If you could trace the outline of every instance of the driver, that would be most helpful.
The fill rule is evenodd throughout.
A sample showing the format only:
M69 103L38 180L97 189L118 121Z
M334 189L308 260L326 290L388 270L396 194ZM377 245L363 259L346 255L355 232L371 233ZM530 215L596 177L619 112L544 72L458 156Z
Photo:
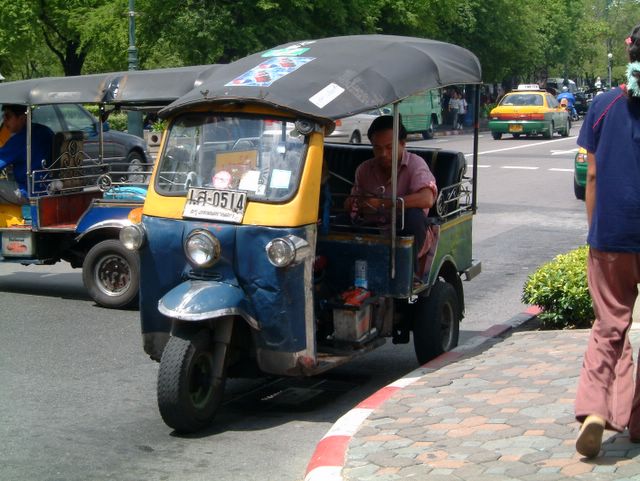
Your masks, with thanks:
M20 205L28 203L27 174L27 150L26 146L27 130L26 123L27 119L25 106L6 104L2 106L4 124L10 133L10 137L0 149L0 171L10 165L13 166L13 179L5 178L0 180L0 203L7 203ZM32 165L41 165L43 159L49 164L53 145L53 132L46 126L33 123L32 128L32 134L31 151Z
M575 96L569 91L567 86L563 86L561 93L557 95L557 99L561 104L563 99L566 99L566 101L570 110L572 117L577 117L577 112L574 105L575 103Z
M397 197L403 199L405 210L405 227L399 235L414 235L415 247L414 271L420 280L423 276L431 248L435 243L437 235L428 227L427 218L429 210L434 204L438 194L435 179L423 158L405 150L407 132L401 122L398 134L398 158ZM351 196L346 199L344 207L353 217L363 215L373 215L381 226L390 221L389 211L391 207L391 182L393 127L393 116L385 115L376 118L372 123L367 134L373 148L374 158L365 161L356 169L355 182L351 191ZM353 196L373 196L365 198L358 198Z

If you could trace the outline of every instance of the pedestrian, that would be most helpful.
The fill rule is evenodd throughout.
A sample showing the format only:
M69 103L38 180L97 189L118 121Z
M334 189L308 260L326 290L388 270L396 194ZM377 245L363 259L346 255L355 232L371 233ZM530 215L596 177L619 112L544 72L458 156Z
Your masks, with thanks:
M589 458L597 456L601 447L604 429L620 432L628 427L631 441L640 443L640 371L634 381L632 351L628 336L634 303L638 295L637 285L640 281L640 171L640 144L637 133L640 129L640 27L638 24L626 40L629 59L626 86L615 88L594 98L581 129L577 143L586 149L588 166L586 192L586 206L589 229L588 236L589 251L587 271L589 288L596 318L592 328L580 374L575 403L575 417L582 425L576 441L576 451Z
M458 101L459 107L458 111L457 126L458 129L461 130L463 129L465 116L467 112L467 103L464 94L460 94Z
M451 98L449 102L449 110L451 117L451 124L453 129L456 130L458 127L458 116L460 108L460 94L455 90L451 93Z

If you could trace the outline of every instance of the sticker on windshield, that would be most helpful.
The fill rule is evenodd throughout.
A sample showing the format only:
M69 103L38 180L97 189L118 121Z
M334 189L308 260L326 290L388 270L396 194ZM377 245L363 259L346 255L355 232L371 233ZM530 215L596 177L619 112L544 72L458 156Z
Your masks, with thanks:
M261 63L257 66L224 85L227 86L252 86L267 87L277 80L293 72L305 64L313 60L313 57L289 57L281 56L271 58Z
M288 189L291 176L292 172L288 170L274 169L271 176L270 185L269 185L271 189Z
M322 108L332 101L345 91L345 89L334 83L331 83L325 87L321 90L308 99L308 100L318 107Z
M298 43L282 48L269 50L260 56L264 58L286 56L284 57L294 56L298 56L303 54L309 50L309 47L305 47L316 42L314 41L306 41Z

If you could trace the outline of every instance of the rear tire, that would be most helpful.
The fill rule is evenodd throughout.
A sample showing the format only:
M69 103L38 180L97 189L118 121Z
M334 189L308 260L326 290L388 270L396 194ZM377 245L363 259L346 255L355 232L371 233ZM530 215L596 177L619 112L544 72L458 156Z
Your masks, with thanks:
M434 133L433 120L430 120L426 130L422 131L421 133L422 137L424 140L428 140L433 139L434 135Z
M432 288L428 296L420 297L414 307L413 318L413 334L414 346L418 362L422 365L442 354L449 351L458 345L459 337L459 325L461 317L460 303L454 287L449 283L442 281L437 281Z
M126 159L128 176L127 174L126 182L132 184L145 184L145 168L144 166L145 162L143 156L139 152L131 151Z
M352 144L360 144L361 142L361 136L359 132L355 131L356 132L353 132L349 140L349 143Z
M492 132L492 136L494 140L500 140L502 137L502 133L496 132Z
M567 120L565 127L562 131L561 134L562 137L567 137L570 135L571 125L570 120Z
M163 352L158 373L157 396L160 413L165 423L179 433L191 433L202 429L210 425L222 401L226 379L226 363L223 356L216 356L212 347L211 333L207 328L197 332L193 331L171 336ZM217 366L215 362L222 362L223 366Z
M109 239L98 243L90 249L84 260L82 268L83 282L89 293L96 303L104 307L118 309L130 306L137 302L140 278L139 267L139 258L137 253L126 249L120 241L115 239Z
M549 129L543 133L543 138L547 139L551 139L553 135L554 129L554 125L555 124L551 123Z

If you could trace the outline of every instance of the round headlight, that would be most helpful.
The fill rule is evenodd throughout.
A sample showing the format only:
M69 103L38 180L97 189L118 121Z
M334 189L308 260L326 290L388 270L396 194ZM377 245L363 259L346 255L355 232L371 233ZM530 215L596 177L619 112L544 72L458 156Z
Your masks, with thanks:
M273 266L280 267L284 267L290 264L295 260L296 254L296 248L293 242L287 238L277 238L270 241L265 248L268 259Z
M122 243L128 250L135 251L139 250L143 246L145 239L145 232L143 227L139 224L132 224L124 227L120 230L119 237Z
M216 263L220 257L221 253L221 248L219 240L208 231L204 230L195 230L190 233L185 242L185 253L190 263L195 266L204 268L209 267Z

